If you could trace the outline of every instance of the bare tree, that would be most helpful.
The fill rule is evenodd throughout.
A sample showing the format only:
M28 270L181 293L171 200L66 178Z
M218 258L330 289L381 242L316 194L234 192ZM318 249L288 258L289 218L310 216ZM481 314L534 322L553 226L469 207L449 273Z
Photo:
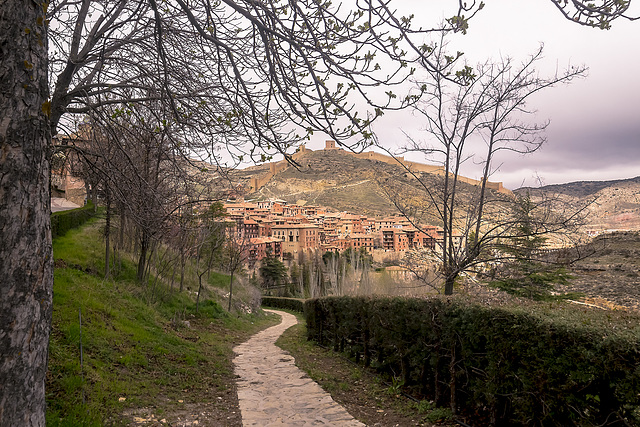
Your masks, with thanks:
M231 313L233 296L233 285L234 279L239 272L240 272L248 257L248 249L251 244L250 240L243 232L241 236L235 235L226 240L223 252L222 266L229 275L229 286L228 311Z
M196 270L198 278L198 287L196 303L196 312L198 312L200 299L203 288L203 277L209 273L219 252L225 244L225 222L220 220L224 215L224 210L220 203L210 205L203 213L199 215L199 225L196 230L197 236L195 240L196 244L195 248L196 256Z
M501 194L498 187L490 189L489 180L496 167L496 156L503 151L527 154L535 152L545 141L542 133L549 123L529 123L525 120L533 113L526 106L531 96L543 90L585 75L585 67L573 67L549 77L541 77L535 67L542 56L541 47L521 65L508 57L498 63L488 62L472 68L467 66L456 72L431 74L428 81L421 83L427 95L415 110L425 119L428 140L410 139L402 153L419 153L427 159L441 163L442 167L438 185L433 185L433 175L419 173L405 166L406 170L416 179L423 198L410 197L403 191L389 187L388 194L400 211L420 229L424 224L423 219L433 212L444 230L439 243L440 275L444 280L444 294L451 294L459 275L502 255L494 251L499 241L511 235L517 222L505 206L514 199ZM545 233L559 232L569 226L569 222L577 218L579 213L575 212L568 217L546 217ZM466 161L482 166L479 179L470 186L462 174L462 168ZM456 61L441 45L436 54L436 61L450 65Z
M52 30L51 75L57 77L52 81L51 120L54 129L65 124L64 114L86 113L103 105L154 100L160 102L167 118L181 125L191 145L212 155L213 146L233 146L238 156L262 156L255 147L271 153L285 153L305 135L321 129L339 141L356 134L370 139L369 124L386 108L399 108L416 100L413 96L377 96L371 88L402 83L412 72L408 64L409 51L424 59L429 53L409 39L411 34L442 31L440 27L417 31L411 27L411 17L396 17L386 3L380 1L362 2L349 11L346 6L336 7L327 2L303 1L292 3L242 1L226 0L214 3L203 0L159 4L155 2L84 0L80 2L54 1L47 10ZM469 7L460 2L452 13L473 15L478 9L477 3ZM373 107L371 114L356 113L356 97ZM443 26L448 29L458 28L459 22L452 20ZM297 130L291 131L291 124L298 124Z
M74 149L81 154L87 169L100 177L100 187L105 194L115 199L128 223L135 226L136 246L139 250L138 269L138 281L144 280L152 250L171 227L174 220L179 224L172 229L188 233L178 217L181 213L190 211L184 207L204 201L203 193L209 201L215 192L209 188L206 181L196 182L196 176L188 171L189 167L174 150L173 128L157 112L155 102L118 106L104 107L91 111L88 136L82 146ZM184 255L181 259L184 268Z

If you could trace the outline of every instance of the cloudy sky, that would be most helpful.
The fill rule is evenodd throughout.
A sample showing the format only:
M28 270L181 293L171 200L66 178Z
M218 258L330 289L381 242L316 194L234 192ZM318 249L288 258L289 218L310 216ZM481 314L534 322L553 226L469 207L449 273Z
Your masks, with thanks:
M534 186L539 176L545 185L585 180L605 180L629 178L640 175L640 20L633 22L622 20L614 21L610 30L604 31L585 27L566 21L550 1L488 0L485 8L471 21L468 35L456 37L450 45L451 50L462 50L470 63L506 55L523 59L544 42L544 67L551 73L558 67L583 64L589 67L589 76L567 86L555 87L535 97L529 105L537 110L536 121L552 120L545 136L549 139L540 151L525 157L518 156L501 158L499 169L490 180L504 182L505 186L512 189L525 185ZM408 112L385 115L375 129L381 142L388 146L398 145L404 139L402 131L420 137L420 122ZM415 0L400 0L399 7L405 7L416 15L415 19L433 23L434 2L423 12L414 6L428 4ZM322 148L325 140L317 135L308 147L314 149ZM634 0L631 14L640 15L640 0Z

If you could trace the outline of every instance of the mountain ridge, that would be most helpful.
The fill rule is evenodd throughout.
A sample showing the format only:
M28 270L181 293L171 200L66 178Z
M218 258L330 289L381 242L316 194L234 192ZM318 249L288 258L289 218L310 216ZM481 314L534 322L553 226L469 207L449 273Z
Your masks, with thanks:
M605 188L617 185L630 183L640 185L640 176L637 177L613 180L595 181L573 181L566 183L545 185L540 187L522 187L513 191L520 192L526 190L538 190L540 189L548 191L556 190L556 192L572 196L580 196L582 197L597 193L599 191Z
M386 216L396 214L397 210L386 195L389 181L412 197L419 197L422 185L402 165L372 157L356 156L342 150L323 150L315 151L307 150L295 159L299 167L287 167L271 175L269 179L257 187L251 184L252 180L264 173L265 168L256 168L233 171L234 180L248 190L244 195L246 199L256 199L277 198L292 203L321 205L337 211L348 211L370 215ZM411 167L420 165L422 170L410 169L424 182L431 186L436 186L444 180L439 166L422 165L414 162L404 162ZM479 181L468 178L462 178L459 183L460 197L464 200L468 200L476 187L471 183ZM499 190L488 190L497 197L506 197L506 194L499 194ZM491 183L498 189L502 189L501 183ZM434 215L429 222L437 222ZM510 195L509 190L502 190Z
M552 196L557 197L570 205L577 206L586 206L588 214L584 230L589 233L598 234L603 232L640 230L640 176L631 178L606 181L576 181L564 184L549 185L536 188L524 187L514 191L517 195L528 191L533 197Z

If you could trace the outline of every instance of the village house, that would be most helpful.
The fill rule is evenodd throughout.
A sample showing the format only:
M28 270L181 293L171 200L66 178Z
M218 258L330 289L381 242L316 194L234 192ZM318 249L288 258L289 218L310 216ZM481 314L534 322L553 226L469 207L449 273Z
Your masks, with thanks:
M370 253L374 248L374 237L372 234L354 233L346 237L337 239L334 243L341 251L350 248L354 249L359 251L362 247L363 248Z
M225 203L224 208L229 215L236 215L238 214L243 215L247 213L251 213L257 209L258 209L258 205L254 203Z
M271 228L274 223L270 218L254 218L258 223L258 236L261 237L270 237L271 235Z
M394 227L392 228L384 228L380 230L381 237L382 243L382 247L385 251L398 252L405 251L409 249L409 243L407 235L403 230Z
M52 138L52 144L55 148L51 157L51 179L50 186L52 199L56 199L56 203L52 203L52 206L61 203L59 199L64 199L72 204L68 206L74 206L79 207L84 205L88 195L87 192L90 187L90 182L86 182L82 177L84 168L81 160L75 151L64 149L70 147L87 148L90 129L87 124L81 124L77 132L67 135L57 135Z
M416 249L425 249L438 250L443 240L443 230L438 227L425 225L418 228L412 225L406 218L398 216L379 218L371 218L346 212L338 213L327 213L316 207L304 207L297 205L290 205L272 200L268 203L229 203L225 205L230 218L235 222L235 234L249 239L262 238L272 238L282 241L278 253L296 254L318 250L327 251L341 251L351 248L359 250L363 248L369 252L378 249L390 252L400 252ZM256 248L252 256L256 259L260 258L260 249ZM456 244L460 243L461 236L455 234ZM265 206L271 206L272 210L268 210Z
M246 257L247 261L250 265L254 265L266 257L271 256L277 258L282 258L282 240L270 237L259 237L250 239L246 251Z
M283 241L282 248L283 253L289 253L293 254L313 251L319 248L319 226L312 224L285 224L281 225L276 225L272 226L272 237L279 239Z
M403 230L407 237L409 249L421 248L432 249L436 249L436 241L438 237L436 227L429 227L425 230L421 231L412 226L403 228Z

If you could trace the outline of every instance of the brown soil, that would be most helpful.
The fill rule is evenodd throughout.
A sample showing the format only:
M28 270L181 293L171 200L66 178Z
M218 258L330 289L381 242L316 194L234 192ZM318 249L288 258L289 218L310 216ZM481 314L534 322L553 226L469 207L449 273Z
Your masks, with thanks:
M636 311L640 310L640 232L618 232L598 237L589 245L585 248L591 255L575 263L570 268L574 278L567 290L584 294L583 302L609 309L620 309Z

